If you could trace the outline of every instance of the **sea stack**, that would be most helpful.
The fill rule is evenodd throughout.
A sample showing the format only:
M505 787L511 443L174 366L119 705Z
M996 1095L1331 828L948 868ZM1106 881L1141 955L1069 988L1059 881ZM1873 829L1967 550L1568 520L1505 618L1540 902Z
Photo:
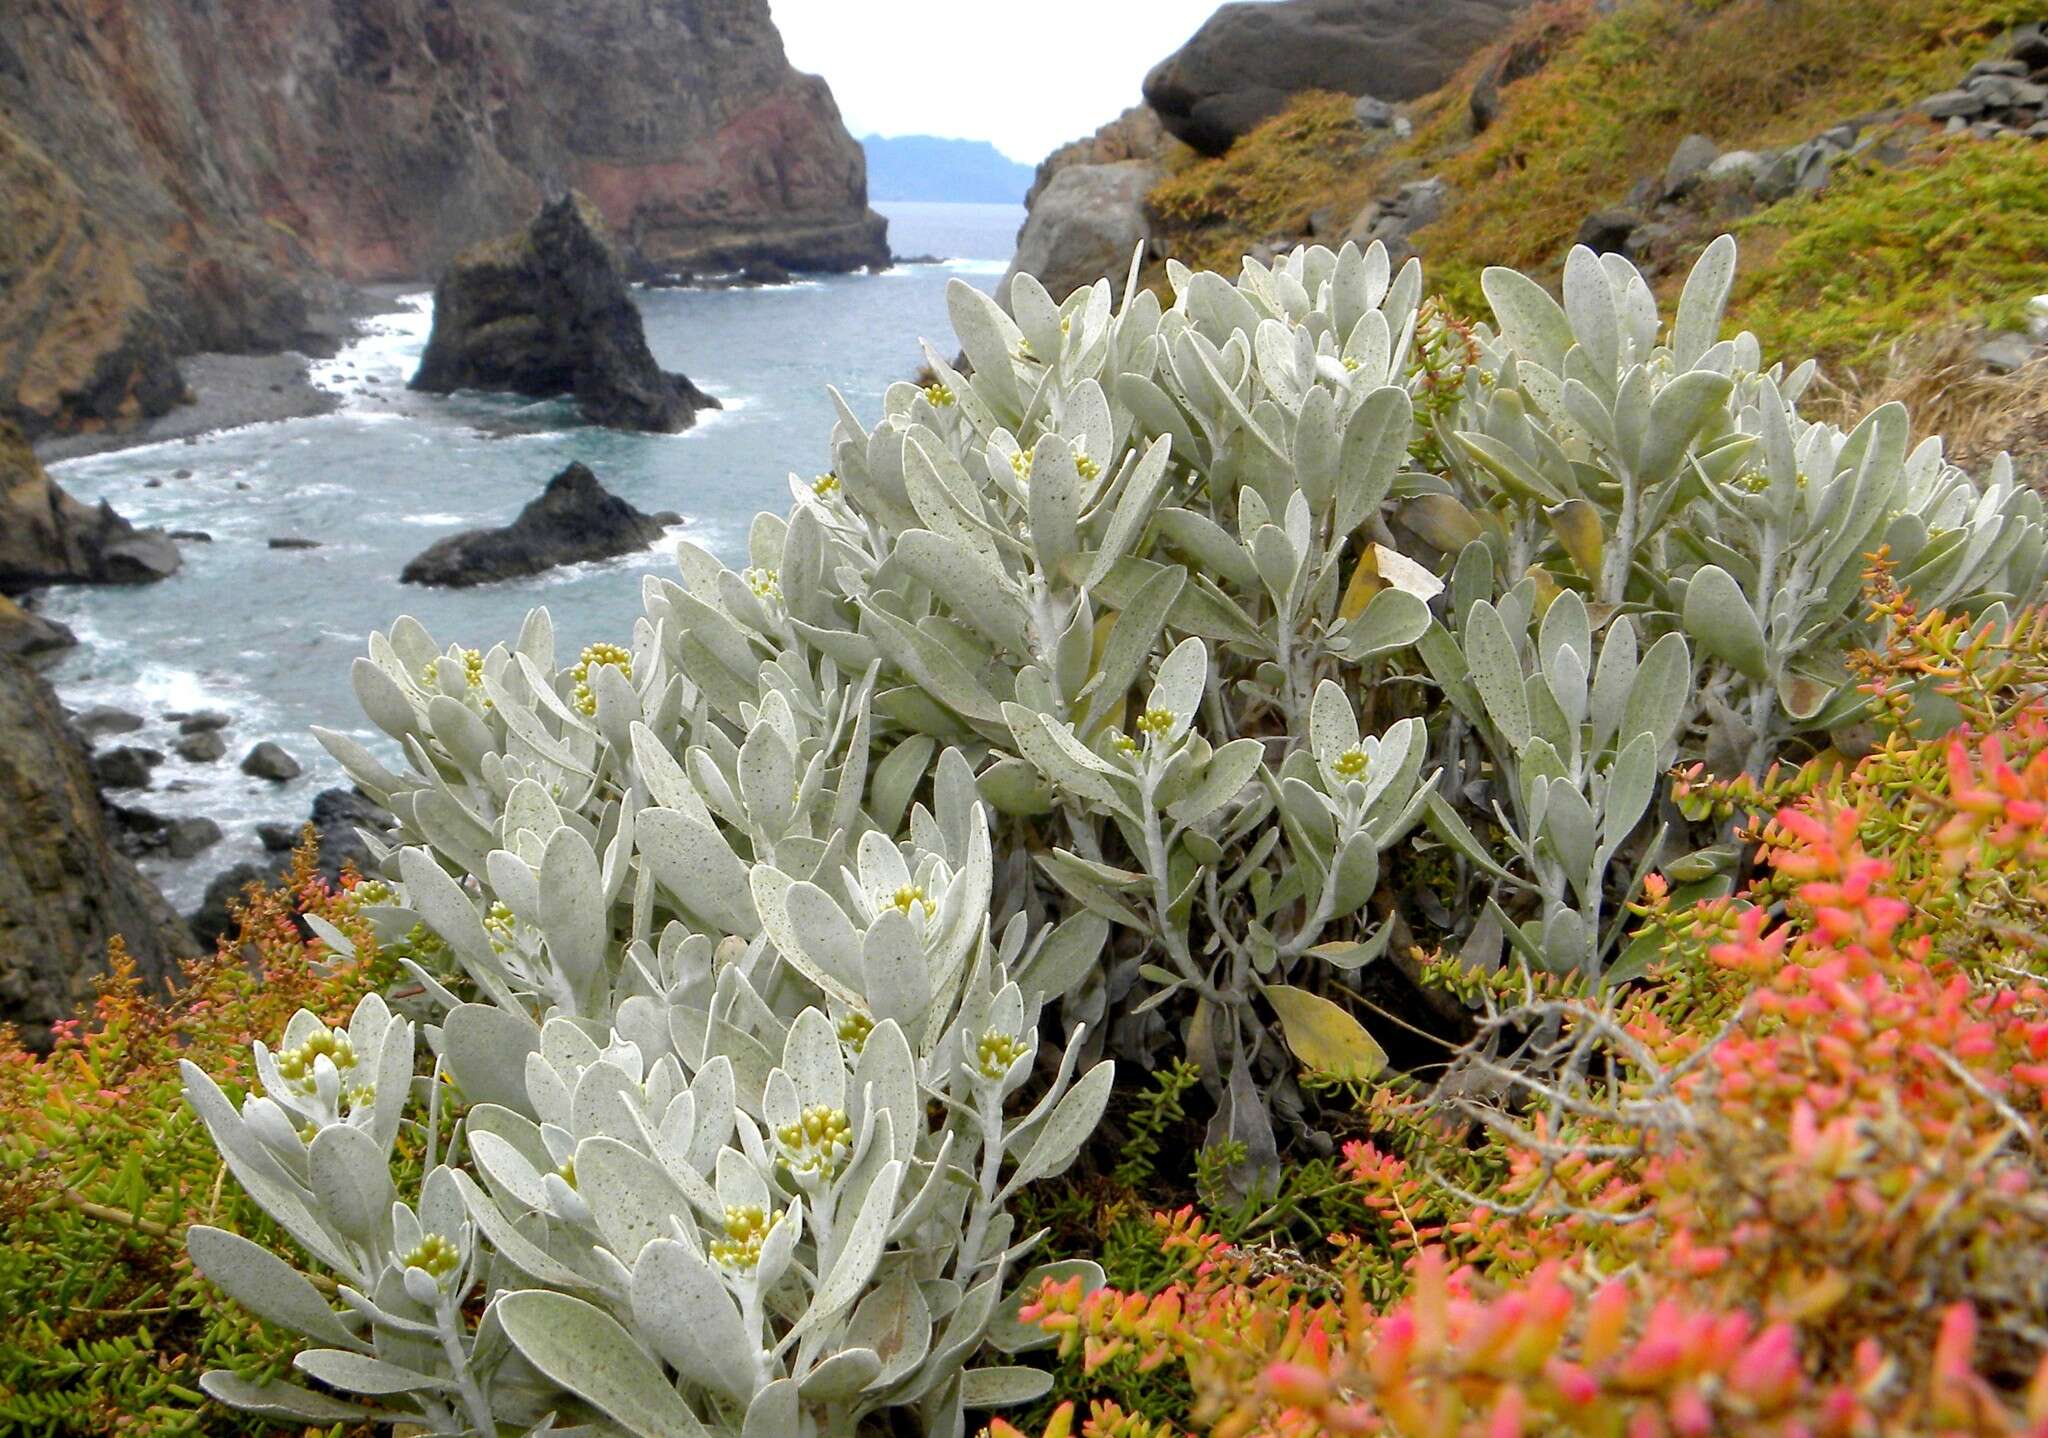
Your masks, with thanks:
M647 345L644 329L597 209L577 193L547 203L526 230L473 247L459 255L435 288L433 329L411 388L440 394L462 389L508 392L535 397L573 396L588 422L614 428L665 432L687 429L699 409L719 407L684 376L662 371Z
M552 479L541 496L530 502L510 525L501 528L469 530L441 539L406 564L400 576L403 583L459 588L538 573L558 565L604 559L646 548L661 537L666 527L680 522L676 513L646 514L604 489L587 466L573 462Z

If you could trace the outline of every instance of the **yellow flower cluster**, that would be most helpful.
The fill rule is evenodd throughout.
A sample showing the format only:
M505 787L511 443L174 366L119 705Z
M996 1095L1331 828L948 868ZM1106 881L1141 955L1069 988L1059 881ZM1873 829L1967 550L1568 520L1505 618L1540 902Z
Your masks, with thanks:
M1368 757L1361 747L1353 746L1339 755L1332 767L1340 778L1347 781L1362 780L1366 776L1369 765Z
M1147 736L1156 741L1163 740L1171 731L1178 718L1173 712L1164 708L1154 707L1144 711L1136 722L1136 727Z
M780 600L779 574L773 569L750 567L743 571L741 577L756 597L765 600Z
M822 1105L814 1105L804 1110L799 1120L776 1129L776 1137L783 1150L787 1165L794 1173L830 1176L849 1158L852 1145L850 1121L845 1111Z
M836 1029L838 1038L856 1053L860 1052L874 1027L874 1021L867 1015L858 1011L853 1011L840 1021Z
M992 1080L1001 1079L1013 1063L1026 1051L1023 1043L1014 1036L992 1029L983 1035L977 1046L976 1055L978 1069L984 1077Z
M598 701L589 683L592 670L608 664L619 669L629 682L633 676L630 653L618 646L602 642L585 647L581 652L579 662L570 673L575 686L573 696L576 705L585 715L595 715Z
M297 1047L278 1053L277 1061L280 1074L288 1082L305 1089L312 1087L316 1060L323 1056L328 1057L337 1070L344 1071L353 1067L356 1060L347 1032L324 1029L311 1035Z
M1075 463L1078 474L1085 481L1091 482L1097 479L1102 471L1101 465L1085 452L1076 455Z
M724 1221L725 1239L714 1241L707 1245L707 1252L712 1261L724 1267L743 1272L752 1270L758 1266L765 1237L781 1222L781 1211L769 1214L756 1205L725 1208Z
M453 1271L461 1259L455 1243L440 1235L431 1233L423 1236L420 1243L402 1257L401 1263L404 1268L417 1268L438 1279Z
M936 906L928 897L922 885L909 884L898 887L889 899L890 904L905 915L912 915L917 906L922 906L927 916L935 912Z
M491 903L483 918L483 926L490 937L494 952L504 953L511 947L514 933L515 917L509 907L500 901Z
M811 491L818 497L825 498L837 492L842 485L835 472L827 472L816 477L811 484Z
M481 688L484 666L482 653L474 648L459 649L466 686L471 689ZM429 660L421 671L422 682L429 687L437 687L441 660Z
M924 387L924 394L928 401L936 408L948 407L956 403L956 398L951 388L943 383L936 382Z

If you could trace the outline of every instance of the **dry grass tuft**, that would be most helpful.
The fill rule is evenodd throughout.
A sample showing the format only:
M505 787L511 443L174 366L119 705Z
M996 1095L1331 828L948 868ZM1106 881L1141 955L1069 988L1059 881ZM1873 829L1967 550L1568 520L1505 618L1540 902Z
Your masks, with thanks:
M2002 374L1991 371L1974 355L1982 333L1966 326L1953 326L1893 341L1877 364L1843 371L1839 379L1823 372L1804 407L1811 416L1850 426L1879 405L1896 400L1907 405L1919 436L1941 434L1951 460L1972 472L1981 472L2001 450L2011 454L2019 477L2048 493L2048 356L2040 357L2018 371Z

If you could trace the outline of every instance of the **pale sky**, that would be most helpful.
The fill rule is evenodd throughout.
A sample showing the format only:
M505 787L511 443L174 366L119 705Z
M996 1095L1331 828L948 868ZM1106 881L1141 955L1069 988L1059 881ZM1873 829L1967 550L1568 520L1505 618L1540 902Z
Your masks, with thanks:
M960 5L925 0L771 0L771 9L791 60L799 69L825 76L853 135L927 134L988 140L1014 159L1034 165L1059 144L1088 134L1138 100L1144 73L1179 46L1217 7L1219 0L985 0Z

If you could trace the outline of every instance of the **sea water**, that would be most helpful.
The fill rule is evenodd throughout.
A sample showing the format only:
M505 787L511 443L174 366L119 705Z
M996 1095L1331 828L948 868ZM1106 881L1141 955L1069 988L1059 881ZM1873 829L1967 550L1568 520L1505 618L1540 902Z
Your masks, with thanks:
M680 513L679 535L739 562L752 515L789 506L788 479L830 469L831 385L864 417L876 414L886 385L917 372L923 339L952 354L945 290L956 278L990 291L1004 269L1023 210L1007 205L886 204L895 252L944 258L875 275L817 276L761 290L636 290L654 356L722 401L682 435L633 434L581 426L570 403L470 394L434 398L404 390L432 324L430 295L408 295L313 375L343 400L336 412L67 461L50 467L70 493L89 504L105 499L136 524L207 533L212 541L183 543L183 569L168 581L136 589L73 587L50 590L44 612L74 629L82 642L49 675L69 706L113 705L145 716L144 730L112 740L164 751L153 791L115 794L170 818L204 814L223 826L225 840L191 861L148 860L144 867L180 908L193 908L214 873L259 853L258 823L302 823L317 790L347 781L307 731L314 723L351 734L395 760L395 748L361 716L348 676L368 632L412 613L445 645L510 642L529 608L548 607L562 655L598 640L628 643L644 572L673 572L672 538L640 554L460 591L399 585L399 570L432 541L462 529L507 524L564 465L582 460L608 489L644 511ZM231 715L227 756L211 764L178 759L167 713L205 709ZM240 774L239 759L259 740L276 740L307 766L305 776L281 786ZM316 549L272 549L272 537L314 540Z

